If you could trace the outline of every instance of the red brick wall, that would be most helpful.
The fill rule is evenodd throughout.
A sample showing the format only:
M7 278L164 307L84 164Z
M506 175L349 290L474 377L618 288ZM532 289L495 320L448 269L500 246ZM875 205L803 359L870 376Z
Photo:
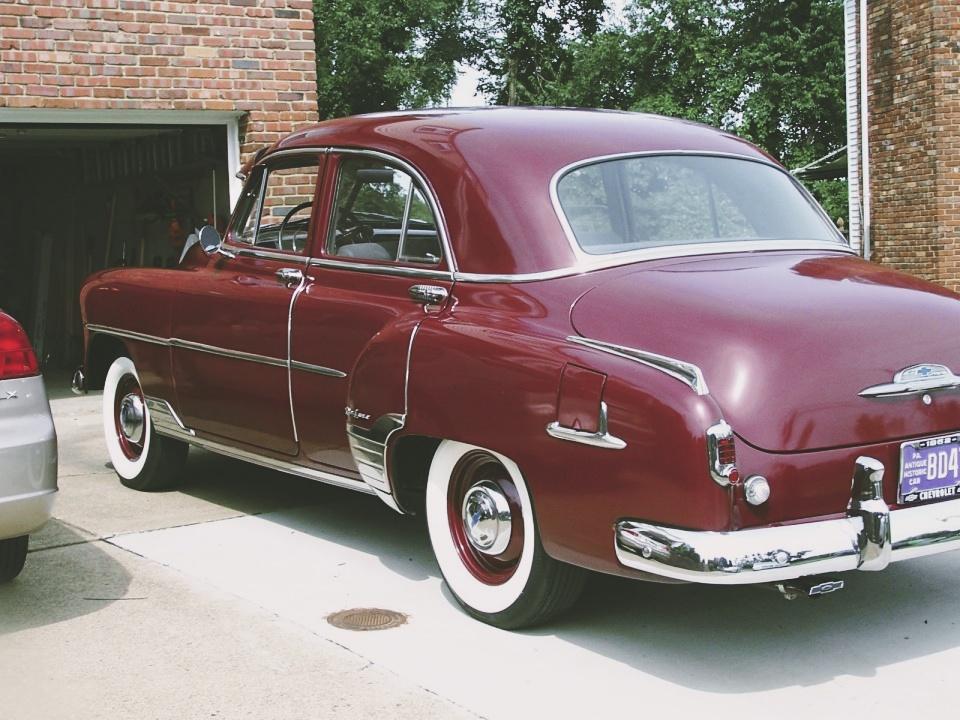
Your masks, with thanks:
M0 0L0 107L19 108L209 110L240 110L248 113L241 127L243 157L301 126L317 120L314 40L311 0L238 0L162 2L157 0Z
M869 84L873 259L941 283L954 289L960 289L960 54L957 50L960 37L960 7L955 0L876 0L868 4L869 42Z

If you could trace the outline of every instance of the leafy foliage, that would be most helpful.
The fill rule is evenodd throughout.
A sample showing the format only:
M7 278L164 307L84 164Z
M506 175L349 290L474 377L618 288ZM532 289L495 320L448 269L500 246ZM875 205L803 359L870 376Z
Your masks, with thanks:
M730 130L758 144L791 168L806 164L845 143L845 117L842 1L834 0L632 0L622 21L602 28L603 3L584 0L574 3L501 0L496 31L500 38L483 65L488 75L482 88L493 101L504 103L593 107L644 111L694 120ZM810 186L834 218L847 215L845 181L820 181Z
M486 38L485 51L480 58L480 66L487 74L479 89L497 104L517 105L544 104L542 98L558 92L558 84L563 84L569 72L568 49L573 43L587 41L598 33L606 7L604 0L487 0L483 6L486 17L493 18L492 23L478 28L478 36Z
M317 55L318 104L321 119L370 112L424 106L439 103L447 98L456 79L455 63L474 53L471 26L476 11L472 0L313 0Z

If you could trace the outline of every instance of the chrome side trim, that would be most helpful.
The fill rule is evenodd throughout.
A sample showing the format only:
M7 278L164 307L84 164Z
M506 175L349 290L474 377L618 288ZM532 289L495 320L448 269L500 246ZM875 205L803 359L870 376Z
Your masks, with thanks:
M347 377L347 373L334 369L318 365L291 360L291 369L296 370L313 373L325 376L337 378L343 378Z
M195 437L195 431L186 427L168 401L153 397L145 397L149 419L158 433L177 437L186 436L191 438Z
M299 437L295 411L292 384L293 380L292 365L292 322L294 306L297 298L304 291L307 281L305 274L297 270L297 286L292 293L288 307L288 312L286 334L287 339L286 346L286 360L288 388L288 401L292 425L294 442L299 443Z
M559 439L601 448L618 450L626 447L625 441L608 433L608 411L607 404L601 401L598 423L598 428L596 432L590 432L578 430L560 425L557 420L547 425L546 432L552 437Z
M836 252L844 254L857 254L852 249L839 243L820 241L771 241L748 241L721 243L693 244L651 248L604 256L585 256L571 266L533 273L501 274L492 274L457 272L454 279L459 282L482 283L516 283L535 282L578 275L598 270L620 267L655 260L752 252L799 251L813 251Z
M825 245L838 251L856 254L839 232L831 219L799 181L785 169L770 160L746 154L675 149L617 153L593 157L571 163L557 171L551 179L549 189L551 202L578 265L587 263L596 256L585 252L578 242L560 203L558 192L558 184L565 175L579 168L603 162L638 157L663 156L694 156L728 158L752 162L773 168L787 176L830 229L836 238L836 243L824 241L783 241L789 246L780 249L807 249L807 245ZM727 252L732 250L718 250L717 246L727 243L706 243L700 245L701 250L690 254L711 254ZM647 249L617 253L625 258L648 259L641 256ZM747 243L729 243L730 246L745 244L757 244L766 245L779 241L751 241ZM678 245L670 247L672 257L682 246ZM714 246L713 252L708 251L709 246Z
M371 264L372 263L353 262L349 260L338 260L331 258L310 258L309 267L321 267L359 272L418 278L454 281L455 274L449 271L433 270L402 266Z
M288 361L282 358L278 358L228 349L196 342L173 338L167 339L145 334L104 326L91 324L87 326L90 331L164 346L180 348L277 367L288 367ZM289 366L293 369L302 370L335 377L347 377L346 373L339 370L297 361L290 361Z
M175 412L166 401L156 398L147 398L147 405L150 410L156 432L160 435L180 440L215 453L290 474L369 494L375 494L373 489L364 482L303 466L288 461L265 456L205 438L197 437L193 430L185 427Z
M91 332L105 334L127 339L165 346L171 346L171 340L152 335L95 324L87 324L87 329Z
M641 363L679 380L690 387L699 395L708 395L709 391L701 369L697 365L670 357L615 344L577 336L567 336L567 341Z
M288 363L286 359L233 350L182 339L172 338L168 343L173 347L186 349L194 351L277 367L287 367Z

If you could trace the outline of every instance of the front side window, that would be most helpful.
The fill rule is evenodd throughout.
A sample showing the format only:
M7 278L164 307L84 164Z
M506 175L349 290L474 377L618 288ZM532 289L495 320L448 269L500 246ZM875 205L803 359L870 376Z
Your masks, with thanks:
M388 261L434 266L440 263L442 256L436 220L424 191L409 174L385 161L363 157L349 157L342 160L337 184L335 206L327 240L326 252L339 257L367 260Z
M238 202L227 238L230 242L251 245L264 249L285 251L302 254L306 249L318 177L319 158L311 156L306 158L295 158L254 169Z
M262 166L253 169L243 189L241 196L238 201L234 215L227 233L227 240L234 243L254 245L258 215L258 206L265 170Z
M604 161L574 169L558 181L557 194L563 212L578 244L586 253L602 255L661 246L757 240L838 241L837 233L784 172L765 164L742 159L708 156L664 155L638 157Z

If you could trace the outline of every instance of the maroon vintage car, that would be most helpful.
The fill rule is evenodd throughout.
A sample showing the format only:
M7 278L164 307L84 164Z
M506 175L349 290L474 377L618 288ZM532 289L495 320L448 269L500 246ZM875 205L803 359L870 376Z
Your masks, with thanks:
M734 136L692 123L631 113L525 109L481 109L380 114L326 122L286 138L247 166L245 187L223 240L207 227L176 269L119 269L96 274L81 291L87 351L77 388L104 388L104 426L110 458L124 485L148 491L174 484L190 445L377 496L399 512L424 514L439 566L450 589L470 615L512 629L547 619L574 602L587 569L656 581L776 585L786 596L823 594L842 587L841 571L882 569L892 561L954 549L960 544L960 379L949 369L960 365L958 296L940 287L860 260L801 186L766 154Z

